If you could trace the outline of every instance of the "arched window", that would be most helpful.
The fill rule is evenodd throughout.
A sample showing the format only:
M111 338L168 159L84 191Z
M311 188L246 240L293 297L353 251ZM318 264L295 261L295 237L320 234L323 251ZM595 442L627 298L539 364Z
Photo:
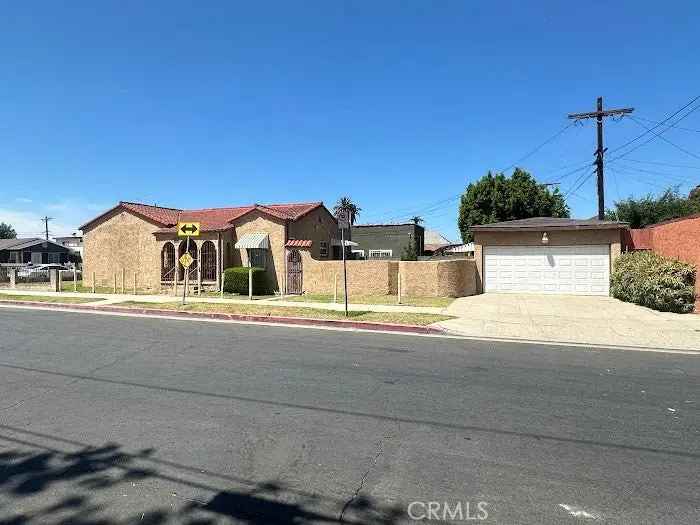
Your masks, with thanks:
M197 259L197 247L195 241L190 241L189 252L194 260L192 264L189 268L190 280L195 279L196 281ZM186 251L187 241L183 239L180 243L178 251L178 260ZM178 263L178 280L184 280L184 267Z
M215 245L212 241L205 241L202 245L200 253L201 261L200 260L201 268L201 274L202 280L207 280L212 281L216 280L216 263L217 257Z
M168 242L163 245L161 253L161 281L171 281L175 278L175 274L174 270L175 266L175 248L173 244Z

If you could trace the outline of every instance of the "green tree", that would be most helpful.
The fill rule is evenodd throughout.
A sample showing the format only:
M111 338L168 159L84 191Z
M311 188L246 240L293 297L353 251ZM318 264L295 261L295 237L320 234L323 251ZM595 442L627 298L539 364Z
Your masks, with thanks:
M404 248L401 255L401 260L406 261L417 261L417 249L416 244L414 241L413 236L411 236L408 244Z
M700 185L697 185L689 194L689 199L694 200L699 200L700 202Z
M473 241L471 226L509 220L524 219L534 217L569 217L570 210L557 187L552 192L547 186L537 183L531 174L517 167L510 178L501 173L495 174L489 172L477 182L470 183L461 197L458 221L458 225L464 244Z
M334 213L337 217L338 213L342 210L344 210L348 212L350 220L350 224L353 225L362 210L360 207L355 204L349 196L344 196L339 199L334 207Z
M0 225L0 239L13 239L17 237L16 231L12 227L11 225L3 222Z
M649 194L644 197L637 199L631 197L614 203L614 209L606 209L606 219L628 222L631 228L640 228L666 220L677 218L700 212L700 198L695 197L687 198L679 194L678 187L666 189L660 196Z

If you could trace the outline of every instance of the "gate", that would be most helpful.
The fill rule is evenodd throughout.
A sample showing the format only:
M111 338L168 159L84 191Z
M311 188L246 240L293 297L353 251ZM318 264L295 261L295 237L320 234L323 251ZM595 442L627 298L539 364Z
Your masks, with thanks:
M302 260L300 252L297 250L289 250L287 257L287 294L300 295L303 289L303 281Z

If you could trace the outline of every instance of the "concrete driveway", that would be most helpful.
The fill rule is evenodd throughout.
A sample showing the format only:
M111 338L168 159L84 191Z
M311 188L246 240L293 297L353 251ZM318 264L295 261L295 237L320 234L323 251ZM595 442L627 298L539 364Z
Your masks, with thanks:
M700 350L700 314L675 314L655 311L609 297L521 294L485 294L456 299L444 312L458 318L437 324L452 333L466 336L544 341L655 348Z

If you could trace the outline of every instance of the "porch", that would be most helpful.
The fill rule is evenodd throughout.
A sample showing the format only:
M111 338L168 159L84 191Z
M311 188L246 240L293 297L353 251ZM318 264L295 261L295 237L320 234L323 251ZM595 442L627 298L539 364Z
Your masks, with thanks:
M204 289L219 290L223 268L223 251L221 247L221 239L202 239L190 238L188 247L186 239L175 239L162 241L160 256L160 280L161 288L173 288L175 294L180 285L184 286L186 274L189 285L198 291ZM184 268L178 261L187 251L194 261L188 269Z

